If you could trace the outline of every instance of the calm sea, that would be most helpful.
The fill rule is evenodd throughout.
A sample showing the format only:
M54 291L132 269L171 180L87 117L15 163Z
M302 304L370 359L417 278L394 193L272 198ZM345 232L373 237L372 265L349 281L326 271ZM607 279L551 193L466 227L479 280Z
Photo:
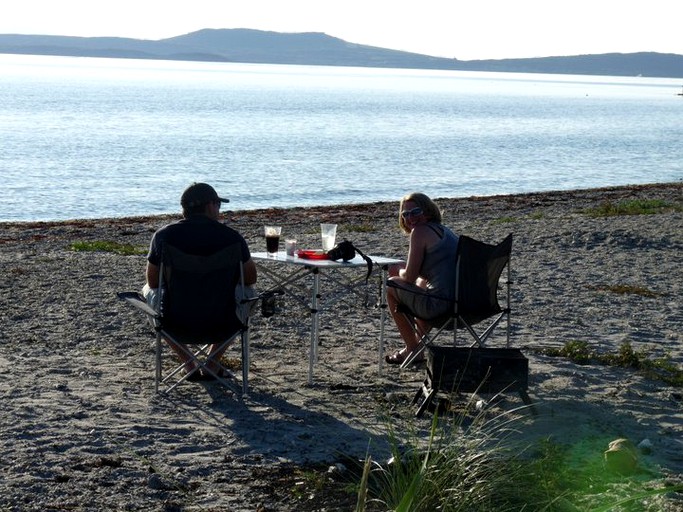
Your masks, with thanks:
M397 200L408 191L421 190L434 197L457 197L675 181L683 179L683 100L680 79L665 79L298 66L0 55L0 221L59 220L178 212L179 193L192 181L207 181L231 199L232 210Z

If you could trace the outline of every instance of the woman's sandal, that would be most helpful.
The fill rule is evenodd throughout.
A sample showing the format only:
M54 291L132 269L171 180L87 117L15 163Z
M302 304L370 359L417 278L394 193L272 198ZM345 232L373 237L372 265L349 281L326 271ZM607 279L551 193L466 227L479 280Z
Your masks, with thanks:
M210 381L217 380L217 377L221 379L225 379L230 377L229 373L223 369L219 369L213 373L217 374L215 376L211 373L205 370L202 370L202 380L206 381Z
M400 365L404 362L406 358L406 354L399 350L392 354L386 355L385 360L388 364L395 365Z
M199 368L198 368L194 370L190 372L189 373L186 369L185 372L186 376L187 374L186 380L190 382L198 382L203 380L203 377L201 372Z
M388 364L397 365L401 365L411 356L412 352L402 353L402 350L400 350L390 355L385 356L385 360ZM425 361L424 354L420 354L411 361L411 364L418 364Z
M215 376L204 369L196 369L190 374L185 379L190 382L195 382L212 381L217 380L216 376L220 378L225 379L230 377L229 373L221 369L220 369L213 373L217 374Z

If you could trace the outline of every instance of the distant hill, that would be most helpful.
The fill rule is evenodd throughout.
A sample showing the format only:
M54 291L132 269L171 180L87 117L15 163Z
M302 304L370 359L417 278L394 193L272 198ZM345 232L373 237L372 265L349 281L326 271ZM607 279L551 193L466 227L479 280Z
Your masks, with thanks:
M462 61L351 43L322 33L283 33L244 29L205 29L193 33L156 41L113 37L84 37L0 34L0 53L147 59L256 63L373 67L540 73L683 78L683 55L648 52L624 54L616 53L593 55L515 59Z

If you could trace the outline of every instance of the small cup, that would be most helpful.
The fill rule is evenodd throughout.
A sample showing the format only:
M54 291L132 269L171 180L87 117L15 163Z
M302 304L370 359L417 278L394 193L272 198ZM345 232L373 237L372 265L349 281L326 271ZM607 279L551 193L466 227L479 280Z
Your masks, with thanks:
M296 239L288 239L286 240L285 241L285 250L287 255L290 256L294 256L296 252L297 243Z
M269 255L273 255L277 254L279 246L279 241L282 227L278 226L264 226L264 233L266 241L266 248Z
M336 232L337 228L337 224L325 224L324 222L321 226L322 248L325 252L329 251L335 246Z

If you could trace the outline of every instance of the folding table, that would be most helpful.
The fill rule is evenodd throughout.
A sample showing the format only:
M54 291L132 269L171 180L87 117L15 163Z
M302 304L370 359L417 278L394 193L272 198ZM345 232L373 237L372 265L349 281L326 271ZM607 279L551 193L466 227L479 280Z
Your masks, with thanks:
M317 358L320 324L320 276L324 272L326 280L335 283L337 288L334 292L341 294L345 292L359 293L359 286L364 285L367 265L364 259L358 255L348 262L325 259L307 259L288 255L284 252L279 252L273 255L266 252L255 252L250 254L262 273L275 282L274 288L281 288L288 294L298 299L296 294L288 293L288 288L310 276L310 301L305 305L309 307L311 314L311 328L309 358L308 383L313 384L313 369ZM368 255L374 265L381 272L380 305L379 373L382 371L384 346L384 329L386 318L386 284L389 266L404 262L399 259ZM342 274L339 269L355 269L359 272L351 279ZM325 305L330 306L339 296L332 296Z

